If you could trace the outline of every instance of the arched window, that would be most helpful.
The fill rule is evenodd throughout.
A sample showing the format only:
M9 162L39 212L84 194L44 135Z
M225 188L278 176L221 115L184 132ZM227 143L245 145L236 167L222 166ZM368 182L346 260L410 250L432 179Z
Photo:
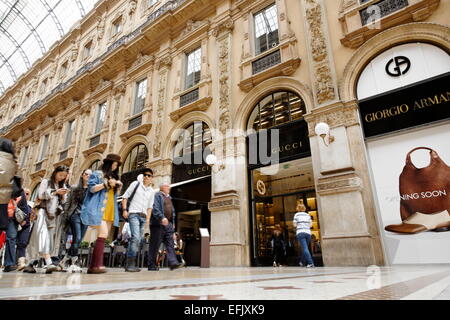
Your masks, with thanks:
M147 147L143 144L138 144L130 151L126 158L122 168L122 172L124 173L136 170L136 169L143 168L148 160L149 159L149 155Z
M99 160L95 160L89 167L92 171L93 172L97 170L101 170L101 168L102 162Z
M301 97L294 93L289 91L280 91L269 94L258 102L255 107L249 118L248 125L248 129L253 129L257 131L264 129L268 129L279 125L301 119L305 115L306 111L305 103Z
M203 151L207 146L211 144L212 140L211 130L205 122L197 121L186 127L183 131L179 136L177 140L176 144L174 148L174 158L181 157L199 151Z
M36 201L37 197L38 197L38 193L40 185L40 183L38 183L34 188L30 196L30 201Z

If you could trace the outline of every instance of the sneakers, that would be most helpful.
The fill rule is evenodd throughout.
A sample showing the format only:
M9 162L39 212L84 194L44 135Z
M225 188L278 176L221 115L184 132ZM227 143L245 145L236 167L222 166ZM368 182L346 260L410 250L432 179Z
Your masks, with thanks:
M173 270L181 268L185 266L185 265L184 263L180 263L176 265L174 265L169 267L171 271L172 270Z
M25 257L20 257L18 260L18 264L17 271L22 271L24 270L26 266L26 262Z
M11 266L5 266L3 270L3 272L11 272L17 270L17 266L13 265L9 265Z
M274 261L273 263L273 267L277 267L277 263Z
M301 267L304 267L303 263L300 262L298 265Z
M107 273L106 268L92 267L93 268L89 268L87 271L88 274L98 274Z
M148 267L148 271L159 271L159 267L155 266L150 266L152 267Z
M316 267L312 264L309 264L305 267L308 268L313 268Z

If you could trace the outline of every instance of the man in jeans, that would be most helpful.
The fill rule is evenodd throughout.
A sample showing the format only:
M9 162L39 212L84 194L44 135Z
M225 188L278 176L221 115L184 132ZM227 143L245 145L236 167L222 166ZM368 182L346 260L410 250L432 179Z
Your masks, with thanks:
M311 239L311 231L310 229L312 225L312 220L310 215L306 211L306 206L302 203L297 203L297 213L295 214L293 223L296 228L296 235L302 250L299 265L303 267L303 262L307 263L306 268L313 268L314 266L313 260L311 255L309 251L309 247Z
M173 235L175 226L175 210L170 195L170 185L165 183L164 183L159 186L161 191L156 193L154 203L152 215L151 217L149 253L148 271L157 271L159 270L156 264L156 258L161 242L162 242L166 245L168 263L170 270L173 270L184 266L184 263L179 263L175 255Z
M151 185L153 175L153 171L149 168L146 168L142 171L143 175L143 180L138 179L131 184L123 195L122 206L124 208L123 213L123 217L128 220L131 233L131 238L127 252L127 263L124 271L133 272L138 272L141 270L136 265L136 258L144 233L144 226L149 223L153 205L155 192ZM128 200L132 195L134 192L128 211L126 209Z

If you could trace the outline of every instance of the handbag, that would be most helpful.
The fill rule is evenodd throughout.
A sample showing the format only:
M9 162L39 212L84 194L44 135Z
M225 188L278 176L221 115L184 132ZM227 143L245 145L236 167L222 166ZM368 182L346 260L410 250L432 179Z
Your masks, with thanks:
M16 202L14 200L13 202L15 206L15 210L14 215L15 219L18 223L22 223L27 218L27 214L19 208Z
M400 213L402 221L406 219L417 212L424 214L431 214L447 210L450 213L450 167L446 165L435 150L425 147L417 147L408 152L405 165L399 179L400 203ZM431 160L429 166L422 168L415 167L411 160L411 153L421 149L429 150Z

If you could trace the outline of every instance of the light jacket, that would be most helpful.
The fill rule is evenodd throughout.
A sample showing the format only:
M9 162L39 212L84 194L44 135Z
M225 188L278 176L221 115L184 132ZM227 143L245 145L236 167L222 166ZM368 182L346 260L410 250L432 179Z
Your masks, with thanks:
M75 212L79 204L75 198L75 193L77 193L80 188L77 184L71 188L71 189L67 196L67 200L64 207L65 219L70 219L71 217ZM81 201L83 201L85 196L82 196ZM81 186L81 188L84 193L84 190Z
M0 151L0 204L8 204L11 198L12 188L13 190L11 179L16 175L17 169L17 165L12 154L5 152Z
M106 189L103 189L97 192L92 192L92 188L96 185L105 183L107 179L105 179L102 171L96 171L89 177L88 184L88 191L84 200L82 207L80 216L81 220L84 225L93 226L97 226L101 225L104 213L105 208L108 200L108 193ZM119 217L117 201L117 189L114 195L114 226L117 227L119 226Z
M152 213L151 218L151 222L150 222L152 226L157 226L161 225L161 220L165 218L164 211L164 201L165 197L166 197L162 191L160 191L155 194L155 196ZM174 207L172 202L172 223L176 222L175 221L176 215ZM170 195L169 198L171 199Z

